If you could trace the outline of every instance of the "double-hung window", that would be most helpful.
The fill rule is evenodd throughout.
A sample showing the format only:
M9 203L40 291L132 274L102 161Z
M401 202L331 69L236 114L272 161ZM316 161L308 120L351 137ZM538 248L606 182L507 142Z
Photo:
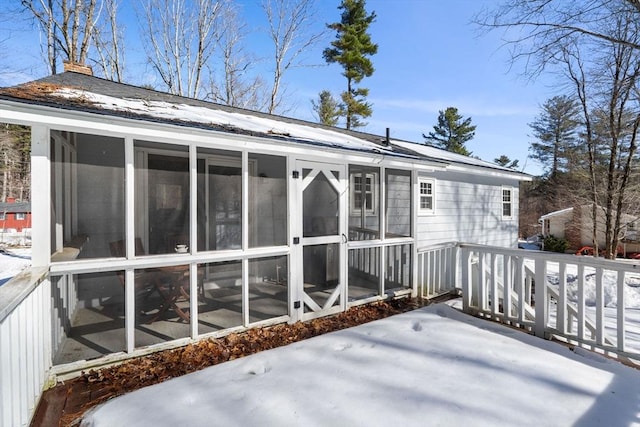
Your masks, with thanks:
M376 208L377 176L373 173L359 173L351 175L351 203L351 213L360 213L364 206L365 214L372 215L376 213Z
M513 188L509 187L502 187L502 217L505 219L509 219L513 217Z
M419 184L419 214L431 214L435 213L435 180L428 178L424 178L420 177L418 182Z

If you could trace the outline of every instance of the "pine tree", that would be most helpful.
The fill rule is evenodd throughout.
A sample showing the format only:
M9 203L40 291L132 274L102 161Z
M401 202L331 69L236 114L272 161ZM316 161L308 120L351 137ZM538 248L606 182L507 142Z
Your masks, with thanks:
M512 169L516 169L519 165L519 160L517 159L511 160L508 156L504 155L501 155L501 156L493 160L495 161L493 162L501 166Z
M336 126L338 122L339 118L342 114L343 108L328 90L324 90L319 93L319 99L317 103L313 100L311 101L313 109L317 116L319 123L330 126Z
M565 95L549 98L542 106L542 111L533 123L529 124L533 131L533 136L538 140L530 145L531 157L539 162L550 177L554 177L560 172L567 172L572 160L572 155L575 151L577 132L580 126L579 105L575 100Z
M339 63L344 69L343 75L347 80L347 90L340 95L344 105L344 115L347 129L357 128L367 124L360 119L371 116L372 112L371 104L366 102L365 98L369 93L368 89L354 87L365 77L371 76L374 71L373 64L368 57L377 53L378 45L373 43L367 31L370 25L376 18L375 11L368 15L365 9L365 0L343 0L338 9L342 9L341 22L326 25L336 31L336 39L330 43L332 47L324 49L323 56L328 63Z
M423 134L425 139L425 143L448 151L467 156L472 154L464 145L474 137L476 126L471 124L471 117L465 119L458 113L458 109L454 107L448 107L445 111L439 110L438 124L434 126L434 130L427 135Z

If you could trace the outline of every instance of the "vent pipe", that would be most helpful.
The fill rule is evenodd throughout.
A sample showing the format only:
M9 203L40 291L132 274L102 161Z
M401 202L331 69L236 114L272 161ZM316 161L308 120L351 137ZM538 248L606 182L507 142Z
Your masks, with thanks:
M388 126L386 129L385 145L388 146L390 145L390 129Z

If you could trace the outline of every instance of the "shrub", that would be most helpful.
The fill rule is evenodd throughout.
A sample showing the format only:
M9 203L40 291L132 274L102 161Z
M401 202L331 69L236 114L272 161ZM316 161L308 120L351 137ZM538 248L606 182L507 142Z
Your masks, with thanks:
M544 250L547 251L554 252L565 253L569 245L567 240L563 238L559 238L552 235L544 237Z

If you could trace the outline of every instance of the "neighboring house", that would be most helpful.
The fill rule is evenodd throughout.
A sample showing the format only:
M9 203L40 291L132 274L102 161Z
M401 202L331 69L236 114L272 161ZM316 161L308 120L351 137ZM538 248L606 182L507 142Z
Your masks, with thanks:
M539 221L541 225L542 233L544 237L551 235L566 239L569 243L569 248L574 251L586 246L593 247L593 214L591 205L582 205L552 212L540 217ZM623 213L621 220L622 226L621 252L640 252L640 245L638 233L639 217ZM605 214L602 208L597 209L597 238L599 247L604 248L605 232Z
M30 202L19 202L14 198L7 198L7 202L0 202L0 231L6 232L13 231L21 232L25 229L31 229L31 209Z
M459 241L513 248L517 247L519 183L531 177L497 165L418 144L184 98L72 72L67 72L0 91L0 121L31 126L32 147L33 265L48 269L47 280L39 286L51 286L54 373L60 374L189 342L261 325L304 320L343 311L353 305L416 292L417 248L442 242Z

